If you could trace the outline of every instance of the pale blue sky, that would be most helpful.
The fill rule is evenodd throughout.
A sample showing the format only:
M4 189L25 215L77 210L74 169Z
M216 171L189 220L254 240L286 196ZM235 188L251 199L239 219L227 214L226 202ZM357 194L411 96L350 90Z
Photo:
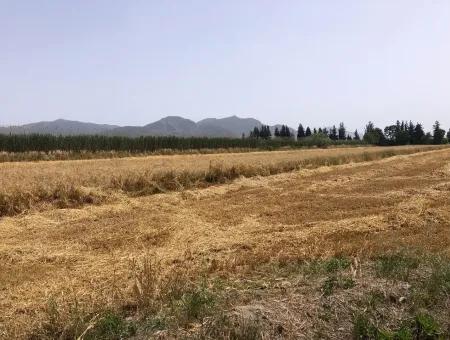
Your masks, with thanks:
M397 119L410 119L423 122L428 130L437 118L447 130L450 126L450 0L389 0L231 1L177 1L27 0L0 0L0 125L64 118L102 123L143 125L167 115L180 115L194 120L231 115L257 118L267 123L286 123L295 127L299 122L313 126L329 125L343 120L352 129L362 127L369 119L382 126Z

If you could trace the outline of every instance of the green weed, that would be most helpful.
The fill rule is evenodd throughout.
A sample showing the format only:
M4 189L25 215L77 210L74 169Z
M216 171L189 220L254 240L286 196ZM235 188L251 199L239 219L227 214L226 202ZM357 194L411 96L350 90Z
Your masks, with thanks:
M107 311L88 332L84 335L83 339L88 340L118 340L126 338L132 336L136 333L136 329L134 325L126 321L123 317L118 314L111 311Z
M399 253L397 254L387 255L383 255L377 258L375 264L375 268L377 276L405 281L409 279L410 274L412 270L418 268L419 262L416 258Z

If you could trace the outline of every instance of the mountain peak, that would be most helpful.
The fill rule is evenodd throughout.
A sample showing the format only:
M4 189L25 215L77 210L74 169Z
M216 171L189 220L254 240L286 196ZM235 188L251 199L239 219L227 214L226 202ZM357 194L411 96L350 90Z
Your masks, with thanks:
M216 137L241 137L242 134L248 134L255 126L260 127L263 123L253 118L241 118L236 115L220 118L208 118L201 120L197 123L189 119L179 116L171 115L144 126L127 126L121 127L110 125L106 125L67 120L62 118L52 121L45 121L14 127L0 127L0 134L19 133L33 133L63 135L88 134L100 134L126 136L132 137L145 136L173 136L186 137L193 136Z

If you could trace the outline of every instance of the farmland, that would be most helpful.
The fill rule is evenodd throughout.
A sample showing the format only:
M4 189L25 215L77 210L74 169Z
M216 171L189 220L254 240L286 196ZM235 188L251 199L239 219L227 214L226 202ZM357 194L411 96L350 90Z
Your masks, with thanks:
M196 155L155 156L114 159L0 163L0 195L3 201L3 215L0 219L0 338L149 338L189 337L202 339L227 338L336 338L406 334L447 337L450 326L450 148L428 146L415 147L404 146L388 148L368 147Z
M123 193L138 195L194 188L221 182L242 176L269 175L305 168L384 158L389 156L439 148L439 146L403 146L387 149L379 147L367 147L332 149L313 149L298 151L259 152L215 154L192 154L172 156L159 156L71 161L27 162L0 163L0 216L17 214L31 209L51 206L60 208L77 207L87 204L97 204L119 199Z

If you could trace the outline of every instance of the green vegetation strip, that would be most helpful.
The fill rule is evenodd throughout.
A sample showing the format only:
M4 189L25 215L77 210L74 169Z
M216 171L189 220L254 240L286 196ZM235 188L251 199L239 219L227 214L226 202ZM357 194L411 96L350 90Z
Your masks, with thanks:
M0 135L0 151L13 153L36 152L69 152L80 153L113 152L142 153L155 152L162 150L184 151L188 150L219 149L241 148L266 150L279 149L285 147L299 148L317 146L322 147L334 145L360 145L365 143L360 141L346 140L332 140L325 136L311 136L298 141L290 138L265 139L261 138L218 138L196 137L146 136L133 138L129 137L90 135L68 136L42 135L37 134L23 135Z

